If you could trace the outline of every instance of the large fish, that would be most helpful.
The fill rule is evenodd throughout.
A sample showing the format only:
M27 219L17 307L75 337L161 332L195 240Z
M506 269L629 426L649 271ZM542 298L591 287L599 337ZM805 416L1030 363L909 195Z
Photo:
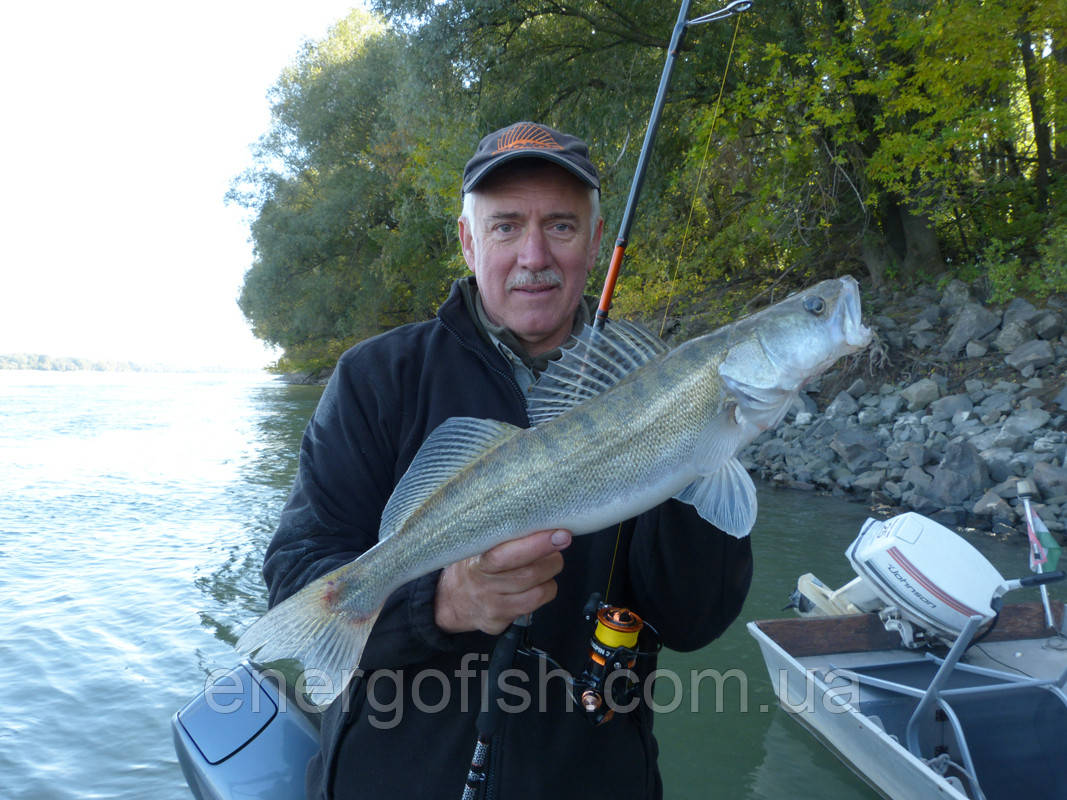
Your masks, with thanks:
M309 695L317 703L328 703L339 693L358 664L367 638L387 596L407 581L540 529L564 528L581 535L606 528L674 497L693 505L704 519L735 536L746 536L756 520L755 487L735 456L749 441L781 420L803 384L842 356L867 346L871 333L862 325L856 280L846 277L824 282L718 330L671 348L642 328L622 322L610 323L601 333L589 329L543 374L529 397L530 429L490 420L458 417L443 422L424 442L384 508L378 543L358 558L311 583L254 623L238 640L237 649L263 663L288 657L317 672L321 687Z

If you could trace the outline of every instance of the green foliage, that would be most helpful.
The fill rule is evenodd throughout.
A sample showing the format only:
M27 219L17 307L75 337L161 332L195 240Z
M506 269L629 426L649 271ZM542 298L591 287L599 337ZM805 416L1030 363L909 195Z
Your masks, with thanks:
M817 277L866 271L868 288L979 269L997 297L1065 291L1067 255L1067 48L1067 7L1059 0L884 0L785 0L759 6L734 22L692 27L678 62L616 296L615 313L654 319L668 313L715 324ZM231 196L251 211L255 256L239 302L258 336L285 349L284 367L326 366L349 344L402 322L430 316L452 280L466 271L455 240L459 174L476 141L489 130L520 119L536 119L585 137L601 172L608 244L621 216L677 9L641 0L550 2L538 0L377 0L378 16L358 11L339 23L323 41L307 44L273 90L273 124L258 145L256 168L236 181Z
M1067 224L1062 222L1051 228L1038 246L1038 257L1028 262L1023 261L1018 252L1022 243L1018 240L1008 244L995 240L989 243L983 251L978 261L978 268L988 282L990 289L990 299L994 302L1005 302L1017 296L1027 296L1040 299L1056 293L1067 293Z

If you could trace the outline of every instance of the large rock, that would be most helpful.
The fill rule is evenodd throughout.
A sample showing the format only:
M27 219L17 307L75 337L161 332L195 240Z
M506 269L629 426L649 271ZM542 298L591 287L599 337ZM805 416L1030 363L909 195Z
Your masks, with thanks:
M967 285L958 279L953 279L945 287L940 299L940 306L950 314L956 312L972 301L970 291Z
M1038 453L1046 453L1050 454L1053 461L1058 461L1062 463L1067 459L1067 435L1060 431L1051 431L1035 439L1032 448L1033 452Z
M906 402L909 411L921 410L925 408L940 396L940 388L937 382L930 378L923 378L902 390L901 395Z
M934 421L951 420L959 411L968 412L973 410L974 406L969 396L965 394L956 394L943 397L931 403L929 409Z
M1014 395L1005 391L994 391L981 401L978 407L978 411L981 416L985 416L991 412L1008 413L1012 410L1014 401Z
M828 417L845 417L856 412L859 408L858 404L851 394L845 391L841 391L827 407L825 412Z
M992 490L986 490L982 497L972 506L972 512L979 515L990 514L995 507L1001 504L1007 505L1004 500Z
M858 399L868 391L866 381L862 378L857 378L846 390L847 393L854 398Z
M882 487L886 477L886 471L883 469L876 469L863 472L854 479L852 485L854 489L860 489L866 491L874 491Z
M925 494L932 484L932 477L921 468L917 466L910 466L904 472L901 479L904 484L913 488Z
M1046 462L1036 462L1033 467L1032 478L1044 498L1048 498L1067 494L1067 468L1059 467Z
M899 419L893 424L892 435L894 440L901 442L910 442L925 443L928 438L926 426L912 420L905 419L900 421Z
M993 341L993 347L1003 353L1010 353L1024 343L1035 338L1028 323L1018 320L1010 322L1005 322Z
M972 513L981 517L990 517L992 522L998 522L1010 525L1014 520L1015 515L1011 506L992 490L987 490L972 508Z
M1014 368L1023 371L1028 365L1036 369L1051 363L1054 359L1054 354L1050 342L1042 339L1033 339L1018 346L1005 357L1005 363Z
M1050 340L1058 338L1064 331L1064 320L1062 315L1055 311L1049 310L1032 322L1032 325L1035 332L1041 339Z
M941 506L936 502L917 489L912 489L903 491L901 498L901 503L905 506L921 514L928 515L932 514L941 509Z
M1003 314L1003 323L1005 326L1017 322L1028 323L1042 313L1026 299L1017 297L1011 300L1005 308Z
M997 429L986 429L968 437L974 447L981 452L993 447L998 433Z
M921 467L925 463L926 457L925 447L919 442L906 442L893 440L885 448L886 458L891 461L901 463L905 467Z
M1053 399L1053 402L1062 410L1067 411L1067 385L1064 386Z
M980 338L995 329L1001 322L1001 316L979 304L971 302L963 306L941 350L942 357L954 358L965 346L969 341Z
M1015 475L1012 463L1013 452L1010 448L1002 447L993 447L981 451L980 455L985 463L991 479L999 483L1011 478Z
M1025 436L1047 424L1052 417L1049 413L1040 408L1035 409L1019 410L1006 419L1001 430L1005 433Z
M854 428L837 432L830 443L830 447L845 463L850 472L857 473L865 470L875 463L885 458L877 438L873 433L864 429Z
M898 392L880 396L878 408L885 418L890 419L894 417L905 407L906 401ZM1067 411L1067 387L1063 393L1063 408Z
M989 481L988 471L977 450L969 442L959 441L950 441L946 446L944 455L941 461L933 471L933 480L927 494L931 499L945 506L962 504L985 487Z
M867 428L873 428L885 420L885 415L876 407L862 408L858 413L857 418L860 425Z

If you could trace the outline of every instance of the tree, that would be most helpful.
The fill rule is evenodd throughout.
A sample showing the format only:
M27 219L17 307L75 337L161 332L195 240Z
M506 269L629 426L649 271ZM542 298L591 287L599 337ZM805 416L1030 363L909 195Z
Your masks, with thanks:
M1067 6L1054 0L787 0L757 6L734 23L693 27L686 37L652 158L617 294L617 312L638 316L698 314L707 325L722 322L763 299L829 275L864 271L873 290L950 273L985 281L997 296L1067 290L1067 48ZM519 119L533 119L580 134L589 143L601 175L609 235L621 216L674 21L674 12L642 0L377 0L378 17L358 11L301 52L274 89L273 124L258 146L257 166L234 186L233 197L252 211L255 257L239 301L259 336L285 348L287 364L328 365L344 346L396 324L429 316L464 267L455 238L459 174L480 135Z
M289 365L328 363L353 342L431 311L437 291L426 286L448 282L434 259L447 238L431 225L400 230L402 220L427 216L418 188L398 179L405 167L403 153L397 149L398 125L389 117L387 99L397 86L405 53L404 42L369 14L357 11L333 27L325 41L309 44L272 90L272 128L257 146L255 167L234 185L230 197L253 211L254 263L246 276L239 303L258 337L284 348Z

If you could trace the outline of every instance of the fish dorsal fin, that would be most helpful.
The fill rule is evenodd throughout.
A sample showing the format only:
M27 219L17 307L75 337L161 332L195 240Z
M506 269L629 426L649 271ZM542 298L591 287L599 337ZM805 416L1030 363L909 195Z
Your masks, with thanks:
M588 326L563 349L561 358L550 363L531 389L528 396L528 415L532 425L538 425L609 389L634 370L670 349L663 341L641 325L624 321L614 321L598 331Z
M416 508L420 506L442 485L454 477L487 452L513 437L522 429L504 422L468 417L451 417L437 427L424 442L395 488L383 511L379 532L379 539L387 538L400 529Z

